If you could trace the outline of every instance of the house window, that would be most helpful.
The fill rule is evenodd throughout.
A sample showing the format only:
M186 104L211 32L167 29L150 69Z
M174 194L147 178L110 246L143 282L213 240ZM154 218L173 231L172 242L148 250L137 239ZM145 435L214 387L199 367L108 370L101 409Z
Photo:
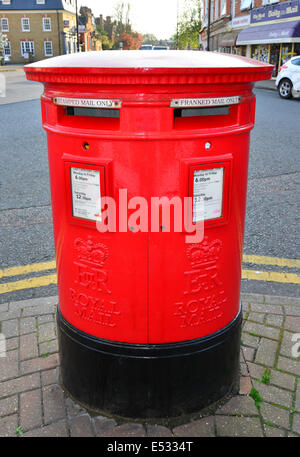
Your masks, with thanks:
M22 31L25 32L31 31L30 30L30 22L29 18L21 18Z
M8 19L6 18L1 18L1 31L4 32L9 32L9 26Z
M216 21L219 17L219 0L216 0L215 5L215 19Z
M43 31L49 32L50 30L51 32L51 18L45 17L42 19L43 23Z
M252 0L243 0L241 1L241 5L240 9L241 11L244 10L250 9L252 5Z
M226 0L221 0L221 10L220 12L221 16L227 15L226 14Z
M11 4L11 0L2 0L2 4L5 5L10 5Z
M11 56L11 49L10 42L7 42L5 46L4 47L4 56Z
M44 44L44 50L45 56L53 56L53 52L52 41L45 41Z
M30 54L34 55L34 42L32 41L21 41L21 54L23 57L30 53Z
M45 4L45 0L36 0L36 4Z

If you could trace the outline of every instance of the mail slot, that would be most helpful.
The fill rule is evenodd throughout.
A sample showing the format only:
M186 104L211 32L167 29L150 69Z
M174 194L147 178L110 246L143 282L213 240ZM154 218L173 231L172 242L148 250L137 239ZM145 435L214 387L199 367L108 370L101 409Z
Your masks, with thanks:
M272 66L246 58L215 53L185 51L105 51L56 57L25 66L27 78L43 82L42 119L48 138L49 165L59 298L57 315L62 385L82 404L95 410L128 417L173 417L200 410L238 389L241 316L240 293L250 130L254 127L255 99L252 90L255 81L271 78Z

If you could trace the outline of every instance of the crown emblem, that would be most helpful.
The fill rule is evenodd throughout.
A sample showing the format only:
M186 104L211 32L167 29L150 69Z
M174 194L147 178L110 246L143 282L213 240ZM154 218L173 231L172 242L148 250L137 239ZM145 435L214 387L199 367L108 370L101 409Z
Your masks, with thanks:
M91 236L89 236L87 241L80 238L76 238L74 242L74 247L78 254L79 259L87 261L98 265L102 268L108 256L108 247L103 244L94 242Z
M206 266L214 264L218 261L222 246L222 241L217 239L210 242L208 241L208 237L204 237L203 241L199 244L192 244L187 250L187 256L191 264L192 268L197 268Z

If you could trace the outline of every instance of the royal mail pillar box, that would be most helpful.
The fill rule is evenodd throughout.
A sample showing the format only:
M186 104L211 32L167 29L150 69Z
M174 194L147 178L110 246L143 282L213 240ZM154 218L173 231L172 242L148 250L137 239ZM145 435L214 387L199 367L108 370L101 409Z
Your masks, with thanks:
M271 78L272 66L246 58L215 53L186 51L106 51L66 55L25 66L27 79L43 82L42 119L47 134L59 298L57 317L61 365L61 382L74 398L90 409L131 417L169 417L200 410L234 391L238 384L241 317L240 290L250 131L254 126L255 98L252 92L254 81Z

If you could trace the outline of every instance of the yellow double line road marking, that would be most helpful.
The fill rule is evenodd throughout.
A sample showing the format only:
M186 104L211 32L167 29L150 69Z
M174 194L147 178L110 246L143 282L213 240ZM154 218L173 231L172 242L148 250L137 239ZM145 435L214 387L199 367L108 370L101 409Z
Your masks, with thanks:
M251 269L242 269L242 279L246 279L259 281L276 282L290 284L300 284L300 275L295 273L290 273L271 271L259 271ZM56 273L42 276L37 276L11 282L8 282L0 284L0 294L21 290L46 286L57 283L57 278ZM0 279L2 278L26 275L32 273L50 270L53 270L57 267L55 261L50 261L20 266L12 267L0 270ZM243 255L243 263L251 263L257 265L271 265L281 267L296 268L300 268L300 260L296 259L290 259L251 255Z
M57 275L55 274L51 274L53 275L48 275L37 277L30 278L13 282L9 282L4 284L0 284L0 294L2 294L19 290L23 290L26 289L39 287L46 286L57 283Z

